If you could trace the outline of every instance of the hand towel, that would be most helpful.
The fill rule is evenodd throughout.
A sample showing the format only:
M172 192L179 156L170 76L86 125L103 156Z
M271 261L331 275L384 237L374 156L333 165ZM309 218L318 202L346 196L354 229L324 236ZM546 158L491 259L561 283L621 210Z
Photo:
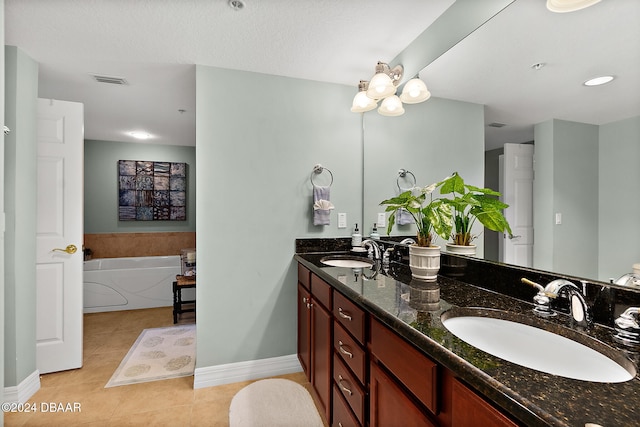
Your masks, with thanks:
M313 185L313 197L314 203L313 207L314 211L314 225L330 225L330 212L334 207L329 200L330 198L330 186L317 186Z
M412 224L415 222L413 217L409 212L402 208L401 208L396 211L395 217L396 216L395 220L396 224L401 225L405 225Z

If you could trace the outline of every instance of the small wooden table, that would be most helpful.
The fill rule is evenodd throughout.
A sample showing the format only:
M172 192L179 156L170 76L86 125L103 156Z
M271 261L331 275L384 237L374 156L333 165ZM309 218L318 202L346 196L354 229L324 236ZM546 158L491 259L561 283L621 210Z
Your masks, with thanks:
M195 276L189 277L180 275L176 275L176 279L173 283L173 323L176 324L178 320L178 315L187 312L195 312L195 300L182 300L182 290L184 289L196 287L196 280ZM184 308L183 306L188 304L193 304L193 306L189 308Z

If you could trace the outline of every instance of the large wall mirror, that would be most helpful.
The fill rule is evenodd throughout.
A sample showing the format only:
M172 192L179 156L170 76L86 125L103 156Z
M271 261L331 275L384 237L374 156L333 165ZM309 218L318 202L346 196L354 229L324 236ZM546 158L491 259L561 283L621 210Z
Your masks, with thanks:
M396 192L398 170L402 168L414 172L418 185L427 185L457 170L472 184L499 187L499 155L505 143L532 143L536 150L536 190L532 192L536 231L533 268L604 281L630 272L633 263L640 263L640 171L637 161L640 156L640 54L640 3L635 0L606 0L574 13L554 13L547 10L543 0L517 0L418 72L431 91L432 98L423 104L405 106L406 113L399 117L381 117L374 111L364 115L364 169L363 230L365 234L382 210L378 203ZM499 261L497 242L502 237L483 232L478 239L480 257ZM587 79L606 74L616 78L604 86L588 87L583 84ZM393 234L411 234L413 229L396 229ZM557 212L561 214L561 224L555 224Z

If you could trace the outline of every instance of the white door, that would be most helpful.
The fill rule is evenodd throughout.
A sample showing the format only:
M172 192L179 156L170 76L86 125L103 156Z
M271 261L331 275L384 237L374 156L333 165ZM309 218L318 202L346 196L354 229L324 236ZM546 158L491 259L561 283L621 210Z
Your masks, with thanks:
M83 255L82 251L83 237L83 104L39 98L38 102L37 195L37 254L36 277L37 330L36 364L40 374L82 367L83 321Z
M533 267L533 181L534 177L533 166L534 145L530 144L505 144L501 171L502 175L501 180L503 193L503 201L510 206L505 211L505 216L511 227L513 235L511 239L506 233L503 238L502 262L528 267Z

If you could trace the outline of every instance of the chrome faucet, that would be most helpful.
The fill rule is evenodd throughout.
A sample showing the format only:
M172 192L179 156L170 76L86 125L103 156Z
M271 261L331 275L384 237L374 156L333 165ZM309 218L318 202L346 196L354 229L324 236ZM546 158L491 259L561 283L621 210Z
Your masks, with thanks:
M615 331L613 338L617 341L625 345L632 347L640 347L640 326L639 322L640 318L640 307L628 307L614 322Z
M533 310L536 314L542 317L551 317L558 314L551 309L551 300L561 296L567 296L569 303L569 309L572 317L580 326L586 326L591 323L592 319L588 305L580 288L576 285L568 280L560 279L553 280L544 288L540 285L522 277L521 281L538 289L538 293L533 298L535 306Z
M371 239L365 239L361 244L362 247L367 248L367 247L373 251L373 259L376 260L381 260L382 256L382 252L378 243L375 241Z
M399 242L399 243L404 245L408 245L415 244L416 242L414 239L410 238L406 238Z

